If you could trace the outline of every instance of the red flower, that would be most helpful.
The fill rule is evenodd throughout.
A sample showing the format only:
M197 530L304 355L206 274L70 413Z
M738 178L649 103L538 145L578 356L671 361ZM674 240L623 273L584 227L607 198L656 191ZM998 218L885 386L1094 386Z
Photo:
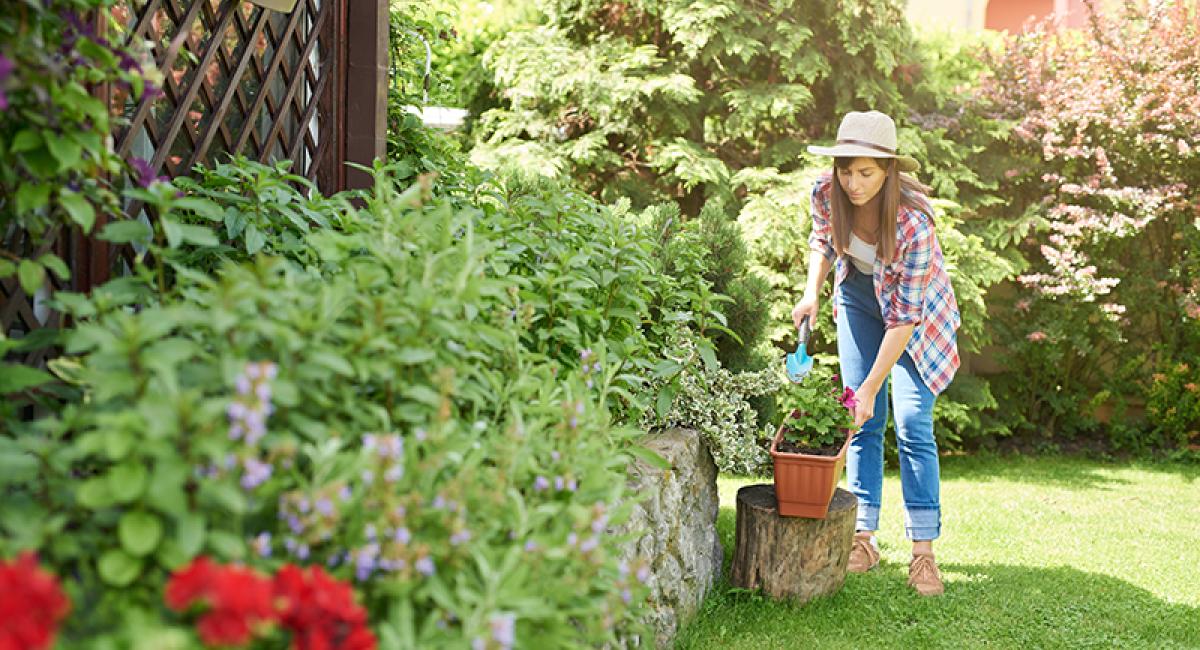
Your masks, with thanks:
M0 650L40 650L53 645L58 625L69 611L70 605L55 577L39 568L34 554L28 552L21 555L12 563L0 562Z
M311 567L305 570L290 564L281 569L275 578L275 592L281 603L281 622L293 635L292 650L376 650L376 639L366 625L367 619L365 610L354 601L354 593L350 586L332 578L320 567Z
M256 629L274 623L279 618L274 605L271 581L246 568L216 565L205 557L198 557L187 567L173 575L166 588L165 599L168 606L177 611L181 611L196 603L207 605L210 609L199 620L197 628L205 645L243 645L249 641Z

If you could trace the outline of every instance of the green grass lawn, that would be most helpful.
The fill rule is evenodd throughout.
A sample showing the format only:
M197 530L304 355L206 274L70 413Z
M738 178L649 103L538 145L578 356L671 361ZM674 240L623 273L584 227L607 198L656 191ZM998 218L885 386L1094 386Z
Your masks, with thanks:
M951 457L942 458L942 535L934 547L946 586L944 597L923 599L906 586L909 543L903 537L899 473L887 471L880 535L882 565L865 575L849 575L839 593L801 606L772 601L757 593L731 592L727 578L735 537L735 494L741 486L765 481L722 477L718 528L725 551L724 578L716 585L698 615L680 632L676 648L1023 648L1200 648L1200 467L1180 465L1116 464L1071 458Z

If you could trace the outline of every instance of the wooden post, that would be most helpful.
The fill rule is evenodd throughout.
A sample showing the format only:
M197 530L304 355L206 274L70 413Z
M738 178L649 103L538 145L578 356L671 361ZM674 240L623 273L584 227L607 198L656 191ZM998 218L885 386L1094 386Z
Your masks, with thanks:
M346 104L344 129L345 139L344 161L370 166L375 159L385 157L386 151L389 16L387 0L347 0L347 28L344 36L346 43ZM344 168L344 189L356 189L369 187L373 181L367 173L351 168Z
M736 497L736 538L731 570L731 583L738 587L761 590L772 598L790 598L802 603L817 597L836 593L844 583L855 527L857 500L851 493L839 488L834 492L826 519L782 517L778 514L774 487L770 483L741 487Z

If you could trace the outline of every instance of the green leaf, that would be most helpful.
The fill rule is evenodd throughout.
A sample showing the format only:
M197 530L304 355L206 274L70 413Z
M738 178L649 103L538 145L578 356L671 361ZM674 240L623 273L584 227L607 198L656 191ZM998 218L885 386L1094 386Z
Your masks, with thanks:
M82 148L78 143L71 139L54 134L46 138L47 147L50 152L58 162L59 171L66 170L77 166L81 159Z
M160 220L167 242L168 247L174 249L179 247L183 240L183 236L181 230L182 226L173 220L164 215Z
M266 241L264 236L254 224L249 224L245 230L245 245L246 249L249 254L255 254L264 247Z
M118 537L123 548L134 556L144 556L149 554L157 547L162 536L162 523L156 515L143 511L131 511L122 516L118 525Z
M178 227L180 236L184 242L191 243L200 246L218 246L220 242L212 230L206 227L197 225L179 224Z
M392 359L396 362L401 364L412 365L424 363L434 359L436 355L430 348L415 348L407 347L399 350L396 354L392 355Z
M114 549L108 551L102 555L98 563L99 574L104 581L112 586L123 587L129 585L137 578L141 571L141 560L131 556L120 550Z
M59 194L60 203L71 219L86 233L90 233L95 221L95 209L87 199L79 193L62 190Z
M227 531L216 530L209 533L207 541L208 546L220 559L229 560L237 560L245 557L245 542L239 537Z
M660 419L665 418L670 411L670 409L673 404L677 391L677 387L673 384L668 384L661 389L657 397L656 406L656 413Z
M16 393L54 381L53 376L41 370L18 364L0 363L0 394L7 394Z
M18 188L16 194L16 211L20 214L26 214L44 208L48 205L49 201L51 186L47 184L29 183L22 183Z
M0 260L0 278L6 278L12 276L17 271L17 265L7 260Z
M69 280L71 276L70 270L67 266L58 256L51 253L47 253L38 258L39 263L53 272L61 280Z
M704 340L700 341L697 349L708 370L716 370L719 366L714 350L709 342Z
M119 503L126 503L131 502L140 497L144 491L147 477L147 471L144 465L134 459L123 463L113 468L108 475L108 488L114 499Z
M108 482L103 476L86 480L79 484L76 490L76 498L80 505L91 510L98 510L111 506L113 501Z
M119 220L107 224L97 237L110 242L120 244L136 242L143 243L149 241L153 233L149 225L137 220Z
M197 197L186 197L175 200L174 204L176 208L193 212L199 216L212 221L221 221L224 216L224 212L220 206L215 202Z
M245 495L228 482L205 482L201 487L201 496L213 504L230 514L239 515L245 512L247 507Z
M116 461L125 458L134 445L134 436L127 430L120 427L113 426L106 429L103 434L104 446L105 453L109 459Z
M180 516L177 522L176 539L181 551L190 557L197 555L203 547L206 532L205 519L197 514L188 513Z
M11 149L11 153L19 153L32 150L41 146L43 140L40 131L29 129L25 129L18 133L12 142Z
M20 262L18 269L18 273L20 284L25 293L30 296L34 295L40 287L44 284L46 277L45 268L39 264L31 260L25 259Z

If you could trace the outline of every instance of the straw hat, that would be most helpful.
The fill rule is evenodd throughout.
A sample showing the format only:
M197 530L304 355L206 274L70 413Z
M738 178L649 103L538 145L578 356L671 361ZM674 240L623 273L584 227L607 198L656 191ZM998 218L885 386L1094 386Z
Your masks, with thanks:
M860 112L851 111L845 115L838 129L836 145L831 147L807 146L808 151L818 155L844 157L896 158L900 171L912 172L919 168L919 162L911 156L897 155L897 138L895 124L891 117L878 111Z

